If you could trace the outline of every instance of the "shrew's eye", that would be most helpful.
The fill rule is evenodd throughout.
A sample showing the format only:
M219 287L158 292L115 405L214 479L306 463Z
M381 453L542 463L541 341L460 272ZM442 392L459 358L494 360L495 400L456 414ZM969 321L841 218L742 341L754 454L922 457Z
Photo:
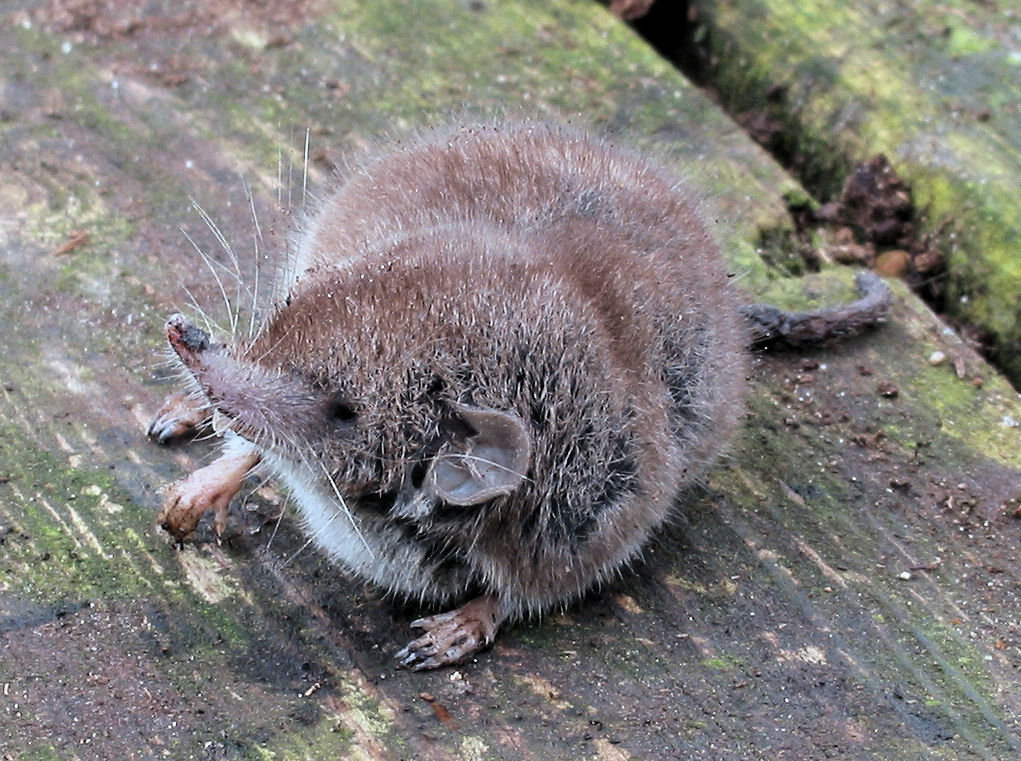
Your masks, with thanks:
M356 410L352 404L344 399L337 397L331 400L327 409L327 413L330 419L338 422L347 423L353 422L357 418L358 414Z

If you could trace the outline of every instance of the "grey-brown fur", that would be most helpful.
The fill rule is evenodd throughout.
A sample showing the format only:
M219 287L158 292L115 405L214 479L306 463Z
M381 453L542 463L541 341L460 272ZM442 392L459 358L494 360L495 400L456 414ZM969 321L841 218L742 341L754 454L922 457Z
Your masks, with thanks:
M255 340L229 349L173 327L172 341L208 398L289 482L334 502L338 520L358 525L350 546L336 547L318 537L329 554L396 593L448 604L476 593L495 595L505 615L539 612L578 596L635 555L684 490L718 454L734 428L741 408L745 340L724 264L698 216L696 203L677 179L628 151L565 129L529 124L465 128L407 146L352 174L310 221L279 305ZM472 473L462 469L465 451L482 451L499 466Z

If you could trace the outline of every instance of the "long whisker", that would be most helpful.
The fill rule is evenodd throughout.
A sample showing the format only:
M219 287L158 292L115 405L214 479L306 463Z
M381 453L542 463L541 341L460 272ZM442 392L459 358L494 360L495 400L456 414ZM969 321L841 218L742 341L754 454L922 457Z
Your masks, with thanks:
M370 556L374 557L374 553L368 544L349 509L344 498L341 494L333 477L324 463L317 460L328 480L341 508L347 517L364 547Z
M257 358L252 362L257 365L261 363L287 336L281 336L273 345L268 348Z
M341 510L336 512L299 548L283 563L284 567L289 564L310 546L327 527L343 514L347 517L356 534L369 555L374 557L374 554L354 520L332 476L324 464L319 463L325 475L333 490ZM309 469L314 470L306 460L305 464Z
M287 166L287 181L286 185L287 191L287 208L293 208L293 200L292 196L293 186L293 173L294 165L293 160L289 155Z
M254 195L249 186L242 179L250 207L254 230L253 242L255 261L253 286L251 290L251 304L248 335L250 339L255 333L257 302L260 284L260 275L261 245L263 238L255 206Z
M303 167L302 190L302 206L305 206L307 199L307 186L309 159L310 129L306 129L304 145Z
M282 196L283 190L283 152L282 145L278 145L277 174L277 207L281 209L283 200Z
M290 502L290 498L288 495L279 506L280 511L274 524L274 526L266 546L266 550L269 551L274 541L282 522L283 517Z
M529 478L524 474L502 464L484 458L469 454L449 452L442 456L482 463L513 474L526 481L533 482L533 480Z
M220 324L204 309L199 305L198 301L192 292L187 287L183 287L184 292L188 299L188 304L190 308L202 321L205 329L209 332L213 332L221 334L225 332Z
M315 538L314 536L307 539L305 543L295 551L281 564L281 567L285 567L292 562L314 542ZM336 516L333 516L323 525L323 529L332 522Z
M185 237L202 259L213 276L218 287L226 308L228 316L232 317L233 313L233 308L226 290L213 262L182 226L181 230ZM232 327L231 334L233 337L233 318L230 326Z
M213 234L233 266L233 275L236 283L235 306L230 312L231 338L235 338L237 325L239 319L241 295L243 287L243 279L241 274L239 261L232 247L226 237L212 218L195 200L191 199L193 205L200 215L207 227Z

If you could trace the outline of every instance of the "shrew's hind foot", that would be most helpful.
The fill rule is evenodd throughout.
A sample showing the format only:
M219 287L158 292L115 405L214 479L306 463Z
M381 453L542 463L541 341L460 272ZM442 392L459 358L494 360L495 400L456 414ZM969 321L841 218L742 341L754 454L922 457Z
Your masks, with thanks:
M500 626L507 617L496 597L489 595L483 595L452 611L415 620L410 626L426 631L422 636L414 640L395 655L398 666L418 671L456 664L491 645Z

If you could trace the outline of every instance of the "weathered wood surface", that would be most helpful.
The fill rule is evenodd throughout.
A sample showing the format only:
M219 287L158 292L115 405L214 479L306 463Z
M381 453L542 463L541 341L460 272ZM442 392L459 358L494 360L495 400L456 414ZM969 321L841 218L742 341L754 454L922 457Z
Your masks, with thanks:
M760 356L753 367L748 418L728 460L633 571L559 616L510 628L491 651L461 667L423 675L392 670L416 610L395 605L323 564L298 534L271 483L260 488L231 517L229 541L218 547L206 530L179 552L154 527L159 487L207 457L211 444L164 450L145 441L142 426L169 386L158 381L163 317L194 298L214 310L220 291L179 228L229 268L229 260L191 202L209 211L249 274L254 267L251 187L266 250L285 245L291 220L274 212L280 186L298 200L306 125L311 131L311 188L322 187L325 164L382 136L465 113L516 112L613 128L690 175L711 197L706 208L751 298L811 306L850 294L850 276L840 271L806 281L774 280L753 249L762 231L789 228L781 195L799 188L708 103L601 7L584 2L283 3L268 11L230 5L128 4L103 13L82 2L0 9L0 325L0 753L14 759L521 759L743 758L1010 759L1021 753L1021 630L1018 580L1021 405L1015 392L901 288L887 327L811 355ZM934 349L949 356L941 365L928 363Z
M706 47L706 74L725 105L736 114L761 113L783 124L780 149L795 156L810 185L824 193L836 194L847 171L877 153L885 153L901 176L911 185L914 199L924 216L923 227L947 258L946 310L992 335L997 347L997 362L1016 383L1021 382L1021 311L1016 300L1021 290L1021 206L1017 191L1021 162L1021 12L1016 3L957 0L872 0L850 3L806 3L799 0L697 0L698 37Z

